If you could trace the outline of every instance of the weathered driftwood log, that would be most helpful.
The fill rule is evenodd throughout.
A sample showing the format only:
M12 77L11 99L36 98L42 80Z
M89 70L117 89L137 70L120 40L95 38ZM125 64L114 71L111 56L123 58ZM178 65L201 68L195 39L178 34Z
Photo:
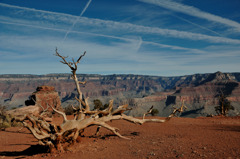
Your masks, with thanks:
M52 109L63 117L63 123L59 125L48 123L45 119L41 117L37 117L33 115L25 115L20 118L15 118L16 121L22 122L25 127L28 128L35 138L38 139L40 145L46 146L50 151L55 150L59 151L63 151L65 146L76 142L77 139L85 129L91 126L96 125L108 129L121 138L128 139L128 138L123 136L119 133L119 129L111 126L106 123L113 120L125 120L137 124L142 124L146 122L157 122L162 123L167 121L171 119L175 114L175 112L168 117L164 119L145 119L145 116L152 111L153 107L151 107L149 111L143 115L143 119L140 119L125 115L124 112L130 110L127 105L123 105L118 107L117 109L113 110L113 100L109 100L109 106L104 110L90 110L90 107L88 103L88 97L83 99L83 94L81 91L79 84L84 84L87 82L79 82L76 73L77 69L77 65L86 53L80 56L77 61L67 62L66 59L67 57L62 56L58 53L56 48L56 55L62 59L62 63L67 65L71 70L73 79L75 83L77 90L78 94L75 98L79 103L77 107L72 106L76 112L74 120L68 120L65 113L55 109L53 105L49 105Z

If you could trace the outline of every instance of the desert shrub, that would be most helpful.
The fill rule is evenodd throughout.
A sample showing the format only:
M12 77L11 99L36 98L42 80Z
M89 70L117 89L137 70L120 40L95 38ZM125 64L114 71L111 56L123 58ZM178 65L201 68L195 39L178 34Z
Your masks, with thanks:
M74 111L71 105L68 105L68 106L64 108L64 111L66 115L73 115L74 113Z
M6 107L1 105L0 106L0 119L1 123L5 120L6 116Z
M109 104L104 104L103 109L103 110L109 107Z
M6 106L4 106L0 105L0 116L4 115L5 113L6 115Z
M155 115L159 114L159 110L157 109L153 109L151 113L152 116L157 116Z
M6 107L1 105L0 108L0 128L1 130L5 130L6 128L19 126L22 124L20 123L19 123L12 121L13 117L12 115L6 113Z
M230 110L234 110L234 108L231 104L231 103L227 98L227 96L223 94L223 92L221 92L221 94L219 96L219 105L215 107L215 110L218 115L221 115L226 116Z
M103 109L103 105L101 101L102 100L96 99L93 101L94 105L94 109L99 109L100 111L102 107Z
M96 99L93 101L94 105L94 109L97 110L95 109L99 110L103 110L106 109L109 105L110 104L105 104L103 105L101 101L102 100Z
M11 127L11 123L4 121L4 122L0 124L0 129L5 130L7 128Z
M11 127L11 120L9 116L9 115L6 114L6 107L1 105L0 108L0 128L1 130L5 130L5 128Z

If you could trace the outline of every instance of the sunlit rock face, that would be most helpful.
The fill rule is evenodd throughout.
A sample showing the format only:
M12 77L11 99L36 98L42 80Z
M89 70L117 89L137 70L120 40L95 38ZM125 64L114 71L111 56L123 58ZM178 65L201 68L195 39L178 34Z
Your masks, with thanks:
M29 98L29 100L26 100L25 103L27 105L35 105L40 107L45 110L47 109L52 110L51 107L51 106L57 109L61 110L61 103L60 98L58 93L53 86L39 86L38 88L37 86L36 92L32 93L32 94Z
M16 116L26 114L32 114L36 116L40 115L43 112L47 112L49 113L45 115L51 117L53 112L51 106L59 110L62 110L61 103L58 93L53 86L40 86L38 87L37 87L36 91L32 93L32 94L29 98L29 100L26 100L25 103L26 107L22 107L18 108L8 111L8 113Z
M81 89L85 97L90 97L89 102L91 107L93 105L92 101L95 99L100 99L105 105L110 99L114 99L114 105L115 107L122 104L128 104L135 109L129 113L138 116L148 109L152 105L160 111L159 115L161 116L168 115L171 110L173 105L179 105L183 98L187 107L190 115L192 110L196 115L204 115L210 113L214 113L214 108L218 103L218 96L220 91L224 91L228 97L229 100L238 108L240 104L240 91L239 87L240 77L240 73L229 73L215 72L217 73L199 74L171 77L152 76L140 75L95 75L79 74L77 78L81 81L86 81L86 85L81 85ZM76 88L70 74L51 74L47 75L0 75L0 104L6 105L9 109L21 107L28 105L35 105L35 103L28 98L34 94L34 99L46 109L46 102L43 102L42 98L49 96L45 99L56 97L57 105L59 105L61 101L63 108L71 104L77 104L75 97L77 94ZM40 86L50 86L48 87L38 87ZM26 100L30 100L25 104ZM56 96L59 95L59 100ZM56 88L54 91L52 87Z

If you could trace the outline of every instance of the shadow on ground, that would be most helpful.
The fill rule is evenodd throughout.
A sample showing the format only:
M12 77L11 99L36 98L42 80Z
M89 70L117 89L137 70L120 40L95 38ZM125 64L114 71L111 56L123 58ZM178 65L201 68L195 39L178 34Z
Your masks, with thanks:
M25 156L32 156L38 154L47 153L48 151L48 149L47 148L40 145L31 145L30 147L22 151L4 151L0 152L0 156L7 156L12 157L23 158Z
M221 126L223 127L219 127L214 130L225 131L233 131L240 132L240 126Z
M200 111L201 111L205 108L203 107L193 110L191 110L183 112L182 111L181 117L185 117L191 115L198 115Z

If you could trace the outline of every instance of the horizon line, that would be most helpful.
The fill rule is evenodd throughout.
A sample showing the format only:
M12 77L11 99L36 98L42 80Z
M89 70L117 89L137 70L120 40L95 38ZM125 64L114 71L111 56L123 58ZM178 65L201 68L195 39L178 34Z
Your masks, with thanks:
M166 77L174 77L189 76L199 74L214 74L219 72L225 74L231 73L232 74L236 73L240 73L240 72L227 72L217 71L215 72L198 73L197 73L181 75L175 75L171 76L159 75L141 74L124 73L112 73L108 74L92 73L77 73L77 75L88 75L92 76L90 75L106 76L111 76L115 75L126 76L130 75L135 76L149 76ZM25 75L30 76L40 76L57 75L62 75L67 74L71 75L71 73L54 73L38 74L17 74L14 73L10 74L0 74L0 78L5 78L1 76L6 76L13 75L18 76L16 75L23 76Z

